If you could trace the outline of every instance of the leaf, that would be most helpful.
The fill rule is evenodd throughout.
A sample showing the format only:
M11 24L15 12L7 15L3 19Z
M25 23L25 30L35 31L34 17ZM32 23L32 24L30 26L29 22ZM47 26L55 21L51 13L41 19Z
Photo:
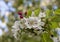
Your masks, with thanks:
M27 16L25 17L27 17L31 16L32 12L30 9L29 9L27 13Z
M57 32L55 31L54 30L53 34L56 38L57 35Z
M48 10L44 11L46 12L46 18L50 18L52 14L52 10Z
M60 9L58 9L54 11L54 14L59 14L60 16Z
M39 8L35 10L35 16L38 16L40 11L40 8Z
M60 15L56 15L53 19L52 17L52 21L55 22L60 22Z
M54 41L51 39L49 34L47 33L43 33L41 39L42 37L41 42L52 42ZM47 41L47 40L48 40L49 41Z
M51 27L53 29L58 27L58 23L56 22L51 22L52 25L50 25L50 29Z

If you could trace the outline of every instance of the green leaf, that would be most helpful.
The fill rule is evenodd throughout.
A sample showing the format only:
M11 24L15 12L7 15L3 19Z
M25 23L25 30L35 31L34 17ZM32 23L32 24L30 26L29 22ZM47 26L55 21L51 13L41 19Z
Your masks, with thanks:
M53 35L56 37L57 36L57 32L55 31L53 31Z
M56 15L53 19L52 17L52 21L55 22L60 22L60 15Z
M59 14L60 16L60 9L58 9L54 11L54 14Z
M50 18L52 14L52 10L48 10L44 11L46 12L46 18Z
M40 11L40 8L39 8L35 10L35 16L38 16Z
M27 16L25 17L27 17L31 16L32 12L30 9L29 9L27 13Z
M52 42L54 41L51 39L49 34L47 33L43 33L41 39L42 37L41 42ZM48 40L49 41L47 41L47 40Z
M58 23L56 22L51 22L50 28L52 28L53 29L58 27Z

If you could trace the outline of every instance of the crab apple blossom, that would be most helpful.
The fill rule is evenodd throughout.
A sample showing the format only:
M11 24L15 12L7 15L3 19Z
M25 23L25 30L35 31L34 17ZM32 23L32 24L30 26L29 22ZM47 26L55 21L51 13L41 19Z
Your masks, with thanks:
M43 21L41 21L42 17L45 17L45 13L42 13L40 12L40 14L38 16L35 16L35 13L34 12L32 12L31 16L28 17L27 19L26 17L23 17L23 15L19 15L21 19L20 19L20 21L17 21L14 23L13 28L12 30L14 30L12 31L13 33L15 33L14 35L16 37L15 35L17 35L17 33L15 33L15 32L17 32L18 30L20 30L20 29L25 29L25 30L28 30L28 29L31 30L31 29L38 30L40 31L43 30L43 27L41 27L45 25L45 23ZM15 32L13 32L13 31L15 31ZM27 13L24 13L27 14ZM15 30L16 29L16 30ZM30 31L29 32L30 32Z
M58 35L60 36L60 28L57 28L55 29Z
M35 15L34 11L32 11L31 17L34 17Z
M46 17L46 16L45 12L40 12L39 14L39 18Z

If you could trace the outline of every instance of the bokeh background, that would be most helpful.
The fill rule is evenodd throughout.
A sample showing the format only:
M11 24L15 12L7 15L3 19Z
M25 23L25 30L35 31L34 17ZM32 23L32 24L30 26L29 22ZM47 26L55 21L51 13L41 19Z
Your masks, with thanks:
M12 27L15 21L19 20L18 13L20 11L24 11L22 10L27 11L25 10L29 11L33 9L40 9L40 8L44 9L44 11L49 8L51 10L53 10L60 9L60 0L0 0L0 42L20 42L16 40L13 36L11 32ZM60 13L60 10L59 11ZM33 42L33 41L32 40L32 42Z

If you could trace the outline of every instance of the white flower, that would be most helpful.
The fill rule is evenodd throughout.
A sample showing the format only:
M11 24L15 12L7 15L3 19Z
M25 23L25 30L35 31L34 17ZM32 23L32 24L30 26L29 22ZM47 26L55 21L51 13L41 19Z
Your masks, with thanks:
M53 37L52 40L53 38L53 42L58 42L57 37Z
M27 28L31 29L33 27L27 23L24 24L28 27Z
M19 28L19 25L20 21L16 21L12 27L13 28Z
M13 35L17 40L17 33L16 31Z
M35 15L34 11L32 11L31 17L34 17Z
M26 25L25 24L27 20L27 18L24 18L20 20L20 28L23 28L21 29L26 28Z
M17 38L16 35L17 37L17 33L20 29L20 27L19 26L21 25L19 25L20 21L16 21L12 27L12 32L14 37Z
M37 18L39 17L29 17L25 24L27 27L27 28L31 29L32 28L36 29L34 28L40 29L41 27L41 23L40 25L41 20L39 19Z
M60 36L60 28L57 28L55 29L58 35Z
M40 22L40 25L43 26L46 24L44 22Z
M36 17L29 17L28 21L26 23L28 24L27 27L31 28L35 25L33 24L37 24L37 22L38 18Z
M38 17L41 18L42 17L46 17L46 16L45 12L40 12Z

